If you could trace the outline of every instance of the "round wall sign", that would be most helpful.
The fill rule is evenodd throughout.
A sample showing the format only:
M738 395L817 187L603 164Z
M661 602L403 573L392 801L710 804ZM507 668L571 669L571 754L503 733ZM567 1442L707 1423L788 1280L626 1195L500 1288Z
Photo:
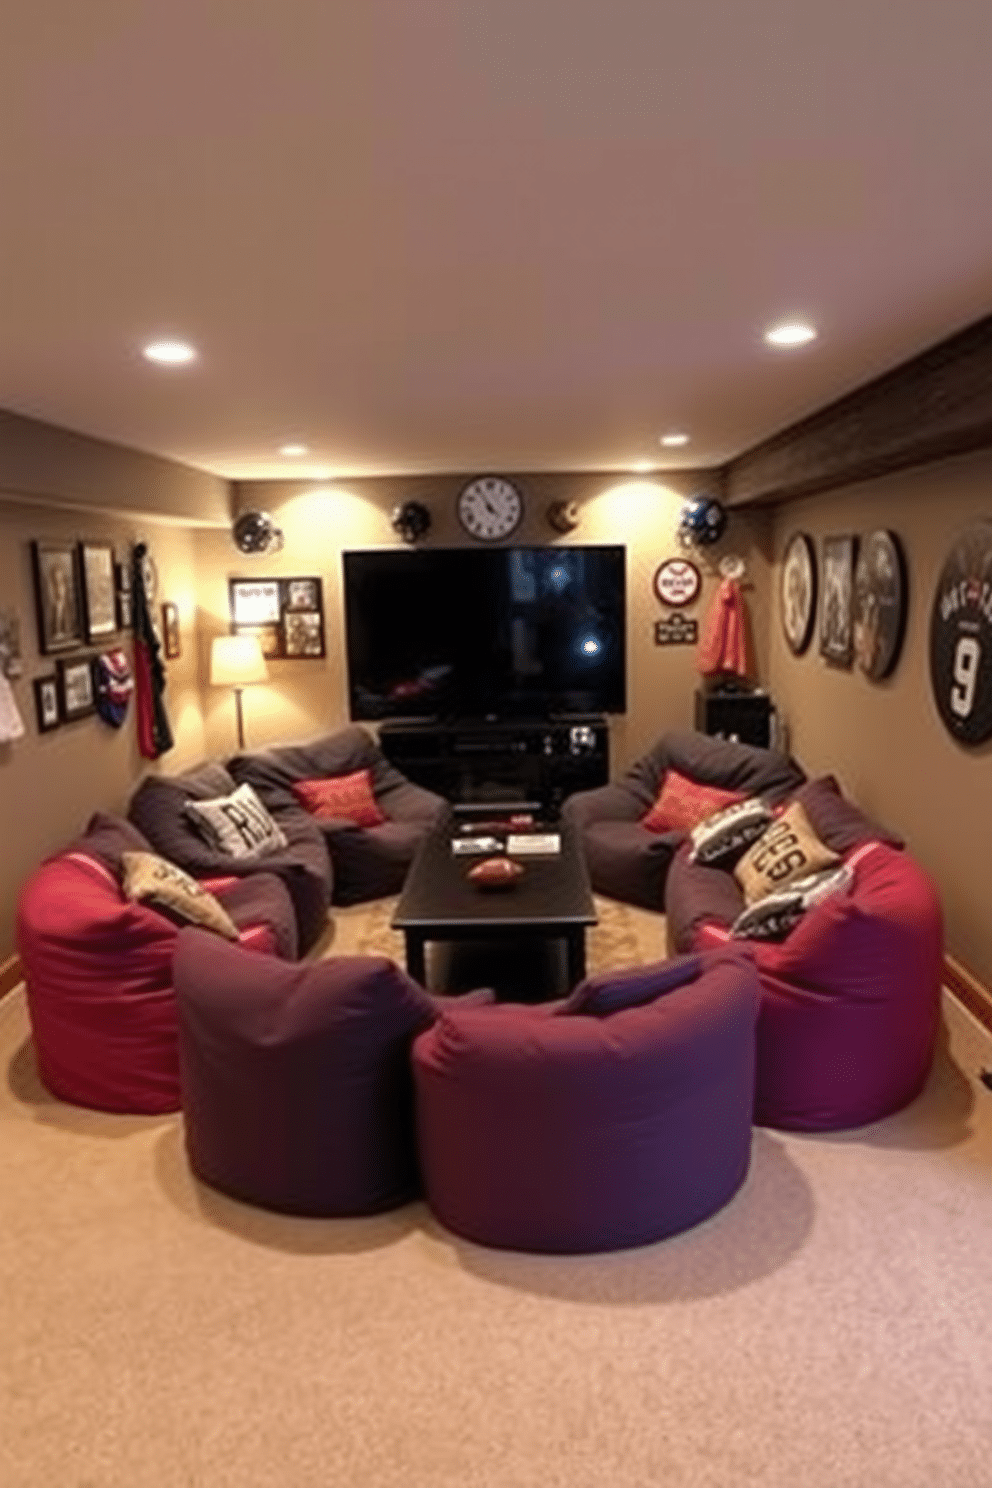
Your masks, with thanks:
M964 744L978 744L992 736L992 522L982 519L959 535L945 562L935 593L930 626L930 658L931 680L938 712L950 733Z
M661 603L673 607L680 608L689 605L698 597L701 586L701 575L697 565L690 560L682 558L673 558L661 563L654 576L653 585L657 597Z
M907 593L905 562L899 541L893 533L880 530L869 535L861 544L854 579L853 641L855 658L859 667L871 680L879 680L889 675L896 664L905 628Z
M783 558L780 597L781 617L784 634L791 651L796 655L802 654L807 648L812 637L816 612L817 592L817 577L815 551L812 538L803 532L795 532L788 541Z

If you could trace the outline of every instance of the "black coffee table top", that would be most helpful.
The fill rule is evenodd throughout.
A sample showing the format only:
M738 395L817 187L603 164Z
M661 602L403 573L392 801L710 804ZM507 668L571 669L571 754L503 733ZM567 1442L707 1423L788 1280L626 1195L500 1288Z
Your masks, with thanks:
M555 854L526 855L509 854L524 867L524 873L510 888L482 889L466 878L470 869L488 856L503 854L456 855L452 850L452 839L463 836L454 817L449 817L424 841L410 869L391 926L398 930L527 930L580 927L596 924L597 918L581 844L565 822L535 829L538 833L555 832L560 837L560 850ZM487 827L478 829L479 835L505 835Z

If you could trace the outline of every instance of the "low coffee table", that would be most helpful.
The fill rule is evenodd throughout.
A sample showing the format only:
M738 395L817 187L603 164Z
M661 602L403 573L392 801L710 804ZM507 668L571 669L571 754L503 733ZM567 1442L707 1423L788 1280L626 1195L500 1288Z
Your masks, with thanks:
M480 889L467 878L468 871L484 857L501 854L464 855L453 852L452 842L463 836L453 815L445 819L424 841L412 863L391 925L405 934L407 972L424 985L426 978L425 948L428 941L509 941L557 939L565 942L569 988L585 976L585 930L598 921L580 841L564 822L538 829L537 836L549 831L558 835L561 849L554 853L508 853L526 870L511 888ZM480 835L506 836L488 827L479 827Z

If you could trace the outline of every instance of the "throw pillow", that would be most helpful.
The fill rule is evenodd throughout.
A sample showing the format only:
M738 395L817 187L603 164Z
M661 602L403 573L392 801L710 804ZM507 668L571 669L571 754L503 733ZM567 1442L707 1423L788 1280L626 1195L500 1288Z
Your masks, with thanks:
M287 838L249 784L243 784L228 796L206 800L187 800L184 805L184 812L218 851L232 858L244 858L260 856L287 847Z
M702 964L700 956L691 953L668 960L640 967L598 973L586 978L576 986L562 1007L562 1013L602 1016L649 1003L673 989L698 978Z
M666 773L658 796L650 810L641 820L641 825L651 832L690 831L712 813L724 807L740 802L745 799L745 793L698 782L670 768Z
M144 902L180 925L197 925L217 933L230 940L237 940L240 935L235 924L218 900L180 868L154 853L142 851L124 851L121 858L123 891L129 900Z
M786 888L767 895L743 911L731 927L730 934L736 938L782 940L791 932L809 909L831 895L848 891L853 878L853 871L846 864L830 869L795 880Z
M299 780L292 783L292 791L303 808L321 820L339 819L350 820L360 827L373 827L383 824L387 819L376 802L371 785L372 771L366 768L341 776Z
M742 889L746 905L750 905L770 893L783 888L796 879L837 864L840 858L817 837L800 802L794 800L752 845L732 870Z
M750 844L760 837L774 819L774 811L759 797L752 797L714 813L693 829L690 835L691 844L690 861L711 867L730 869Z

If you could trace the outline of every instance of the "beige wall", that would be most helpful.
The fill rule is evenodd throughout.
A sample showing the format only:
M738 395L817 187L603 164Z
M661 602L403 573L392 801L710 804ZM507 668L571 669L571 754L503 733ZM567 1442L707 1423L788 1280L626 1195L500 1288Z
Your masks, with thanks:
M204 639L227 624L227 579L233 577L318 574L324 581L328 657L323 661L283 661L272 664L272 686L244 692L246 731L255 745L294 739L347 721L347 685L341 614L341 552L348 548L403 545L388 521L394 505L411 498L425 502L432 514L431 531L419 546L471 545L456 521L455 502L465 477L416 478L325 483L245 482L236 487L236 507L267 510L283 530L286 545L279 555L245 558L219 533L199 538L201 617ZM701 476L647 477L522 475L515 477L525 497L525 519L513 536L513 543L626 543L628 551L628 711L611 721L611 759L614 772L632 761L670 727L692 727L694 690L698 682L694 647L656 647L653 623L665 612L654 596L651 580L660 561L681 551L674 534L684 496L708 487ZM704 574L703 597L685 613L702 620L719 580L716 563L728 551L740 552L748 567L746 598L755 634L759 679L765 679L770 518L766 512L734 513L722 542L695 556ZM233 747L234 703L226 696L206 698L206 724L209 747L220 752ZM545 519L546 508L556 499L579 502L581 524L566 538L558 537Z
M865 808L901 832L940 886L945 910L948 950L988 984L992 986L992 917L989 898L992 881L992 785L988 771L992 745L966 749L950 737L937 712L930 687L928 641L930 610L938 576L955 534L973 518L991 515L992 455L983 454L951 460L778 508L774 524L773 612L769 638L771 690L790 728L792 750L811 773L831 771ZM902 654L892 677L872 684L857 668L847 672L828 666L818 655L818 635L803 658L793 658L784 640L778 617L777 589L783 550L793 530L802 529L814 536L820 558L825 534L864 533L887 527L900 537L906 552L909 583L908 625Z

